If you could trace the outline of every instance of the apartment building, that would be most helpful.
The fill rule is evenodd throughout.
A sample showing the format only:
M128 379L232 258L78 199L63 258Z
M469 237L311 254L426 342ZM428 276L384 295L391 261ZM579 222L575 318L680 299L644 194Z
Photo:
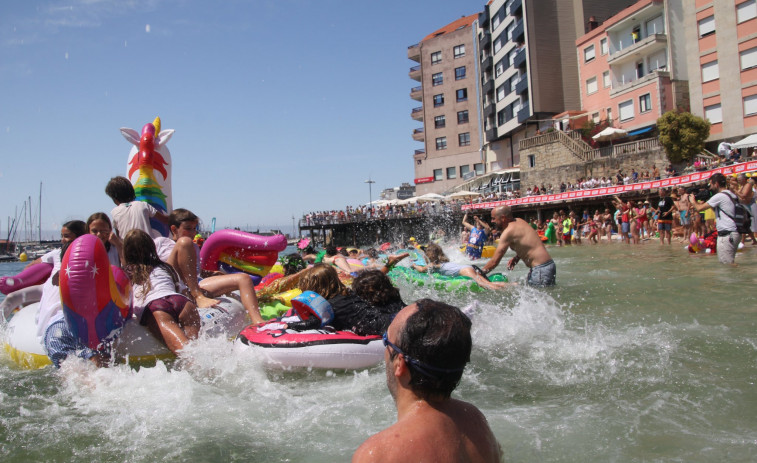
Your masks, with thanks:
M410 97L422 104L412 110L411 117L423 125L414 130L412 137L423 144L423 148L417 148L413 156L416 190L417 196L429 193L442 193L485 170L481 153L481 141L477 83L477 54L474 23L479 15L475 14L458 19L426 36L422 41L408 48L408 58L419 63L410 69L409 77L420 84L411 89Z
M607 121L614 127L626 130L632 134L639 134L652 129L658 119L664 112L678 108L689 109L685 36L683 29L681 0L641 0L622 10L576 40L582 112L585 118L594 122Z
M479 15L477 32L480 50L480 59L484 137L483 151L487 170L494 171L520 165L518 142L522 139L534 135L538 129L550 127L552 116L580 106L578 67L575 57L576 39L586 33L590 16L602 21L626 6L629 0L491 0Z
M757 2L753 0L679 0L683 2L682 8L685 27L685 40L688 47L687 62L692 113L708 119L712 123L709 141L732 140L757 132Z

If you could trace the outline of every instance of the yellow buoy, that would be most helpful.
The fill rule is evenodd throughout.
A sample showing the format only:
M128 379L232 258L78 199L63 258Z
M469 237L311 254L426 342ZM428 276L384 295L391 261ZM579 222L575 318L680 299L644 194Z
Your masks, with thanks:
M20 262L26 262L28 259L27 253L23 252L19 255L19 258Z

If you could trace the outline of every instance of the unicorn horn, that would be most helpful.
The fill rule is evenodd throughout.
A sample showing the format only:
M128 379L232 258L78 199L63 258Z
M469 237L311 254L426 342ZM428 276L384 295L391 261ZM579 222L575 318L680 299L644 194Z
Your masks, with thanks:
M153 122L153 126L155 127L155 134L156 138L160 133L161 127L161 121L159 117L156 117Z

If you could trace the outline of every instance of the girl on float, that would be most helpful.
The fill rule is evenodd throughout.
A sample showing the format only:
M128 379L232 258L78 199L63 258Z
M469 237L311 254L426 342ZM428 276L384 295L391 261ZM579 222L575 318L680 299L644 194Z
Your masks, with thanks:
M185 296L178 292L178 276L170 265L159 259L153 239L141 229L133 229L125 235L123 246L125 269L133 286L133 307L135 316L141 325L145 325L157 337L176 355L192 340L198 337L201 324L196 305Z
M173 267L177 272L187 291L199 308L208 308L220 302L213 298L236 290L240 292L241 301L253 323L260 323L264 321L259 310L259 304L252 279L245 273L224 274L218 273L214 274L202 273L199 268L199 249L193 241L194 237L197 233L199 218L189 210L179 208L173 210L169 216L169 223L171 238L159 237L154 240L159 257ZM204 277L200 282L199 275Z
M454 263L450 262L448 258L440 246L434 243L429 243L423 251L426 256L427 265L423 266L414 264L410 266L415 270L421 272L433 271L445 276L465 276L471 278L482 287L493 290L502 289L506 287L508 283L500 282L491 282L475 270L473 266Z
M88 233L92 234L97 236L105 246L110 264L121 268L123 242L117 234L113 232L111 222L107 214L100 212L96 212L89 217L86 223Z

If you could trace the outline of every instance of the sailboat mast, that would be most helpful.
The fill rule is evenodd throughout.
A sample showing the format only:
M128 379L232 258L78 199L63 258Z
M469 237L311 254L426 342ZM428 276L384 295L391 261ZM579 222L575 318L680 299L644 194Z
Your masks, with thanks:
M39 209L38 216L38 240L40 244L41 242L41 204L42 186L42 182L40 182L39 201L39 206L38 204Z

